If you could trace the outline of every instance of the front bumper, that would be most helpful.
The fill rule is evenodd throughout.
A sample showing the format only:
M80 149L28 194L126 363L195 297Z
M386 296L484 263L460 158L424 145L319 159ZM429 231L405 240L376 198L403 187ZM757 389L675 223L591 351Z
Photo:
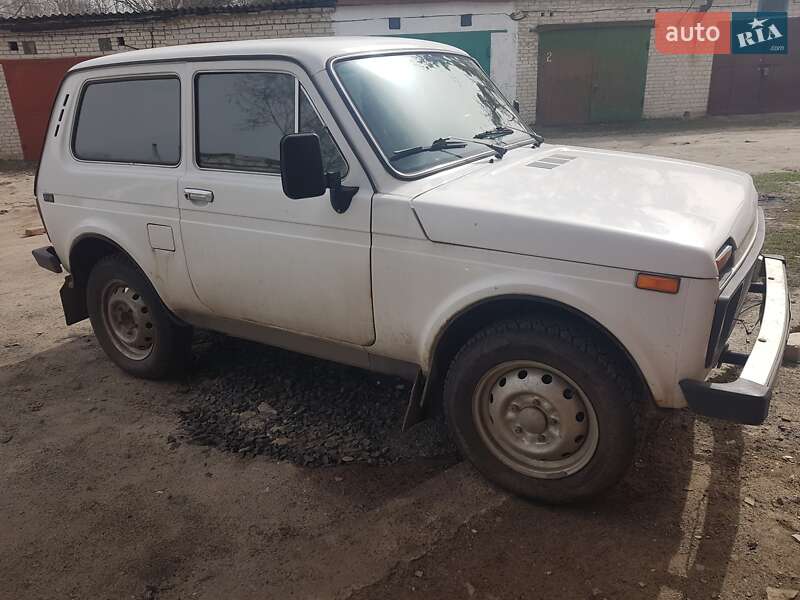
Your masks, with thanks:
M790 309L784 258L774 256L759 256L752 282L748 291L762 294L761 323L757 339L749 355L723 351L720 362L744 365L739 378L729 383L714 383L689 379L683 380L680 384L690 409L699 414L741 423L755 425L763 423L768 414L772 391L780 368L789 331Z

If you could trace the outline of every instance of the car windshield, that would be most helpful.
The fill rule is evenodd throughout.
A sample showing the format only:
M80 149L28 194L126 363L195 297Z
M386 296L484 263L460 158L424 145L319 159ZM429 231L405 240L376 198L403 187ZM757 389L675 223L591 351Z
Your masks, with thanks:
M336 64L335 71L347 94L393 169L407 176L491 151L481 141L505 145L532 138L527 128L507 101L474 60L466 56L446 53L420 53L376 56L341 60ZM458 138L465 143L437 144L433 142Z

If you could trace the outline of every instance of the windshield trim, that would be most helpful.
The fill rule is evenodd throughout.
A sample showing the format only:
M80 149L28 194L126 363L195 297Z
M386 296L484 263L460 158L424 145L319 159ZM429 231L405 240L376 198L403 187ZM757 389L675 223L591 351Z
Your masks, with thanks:
M506 102L513 112L513 107L476 60L467 53L458 51L433 48L420 48L360 53L333 57L327 61L326 69L342 99L345 105L384 167L392 176L400 180L409 181L420 179L432 174L484 159L495 155L494 151L488 148L470 156L409 173L397 170L383 151L352 100L338 76L334 67L337 63L351 60L382 56L430 53L448 54L467 58L475 63L484 74L498 93ZM530 138L506 145L509 150L532 143Z

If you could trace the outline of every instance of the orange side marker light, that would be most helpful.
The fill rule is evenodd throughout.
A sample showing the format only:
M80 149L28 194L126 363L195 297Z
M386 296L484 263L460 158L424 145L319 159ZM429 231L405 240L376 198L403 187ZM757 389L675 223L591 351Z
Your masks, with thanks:
M643 273L639 273L636 278L636 287L639 289L654 291L662 293L677 294L680 287L680 278L668 276Z

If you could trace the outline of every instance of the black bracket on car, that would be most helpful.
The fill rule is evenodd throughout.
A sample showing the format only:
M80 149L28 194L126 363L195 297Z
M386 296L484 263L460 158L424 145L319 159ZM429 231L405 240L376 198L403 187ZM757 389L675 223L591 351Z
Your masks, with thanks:
M426 407L424 402L425 392L428 386L428 380L420 369L416 375L410 394L403 421L400 431L406 431L414 425L422 421L426 418Z
M327 185L330 191L330 201L333 208L339 214L346 212L350 206L353 198L359 189L358 187L346 186L342 186L342 180L341 173L337 172L326 172Z
M39 266L54 273L61 273L62 271L61 262L55 251L54 246L47 246L32 250L32 255Z

